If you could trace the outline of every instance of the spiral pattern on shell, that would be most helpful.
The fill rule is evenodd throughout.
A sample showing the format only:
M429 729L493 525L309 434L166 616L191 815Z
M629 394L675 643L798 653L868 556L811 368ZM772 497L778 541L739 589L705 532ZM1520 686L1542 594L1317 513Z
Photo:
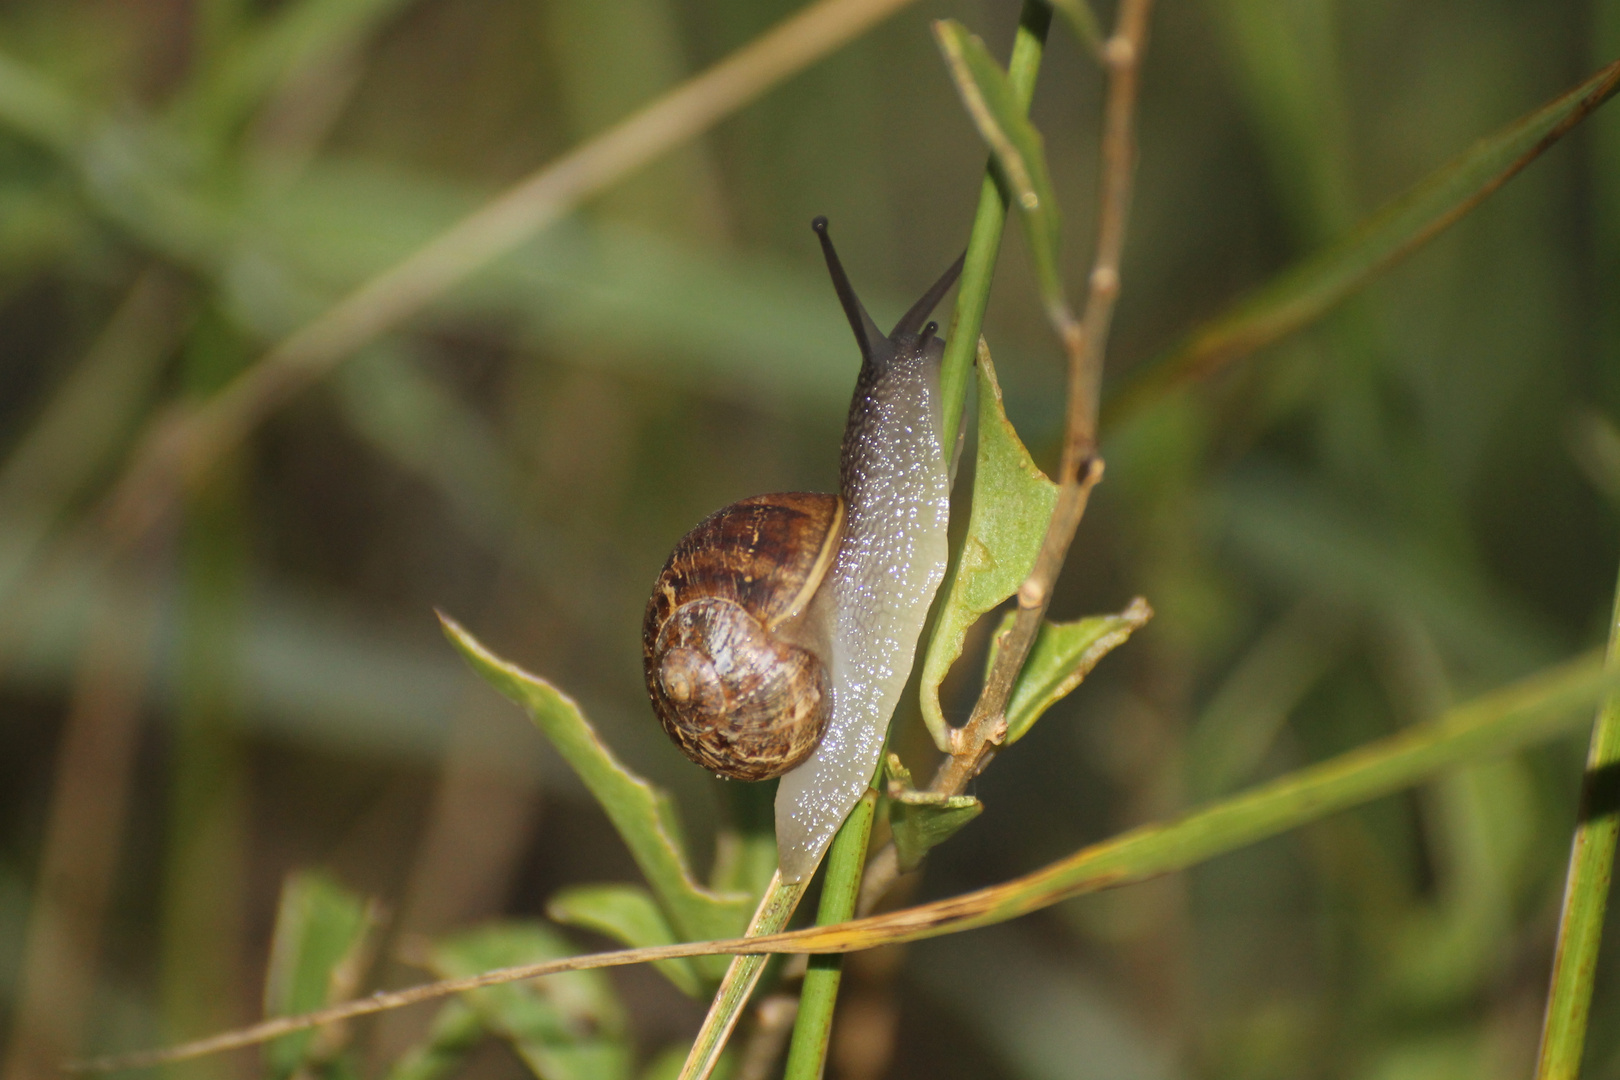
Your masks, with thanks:
M731 505L706 518L677 544L652 590L643 626L644 670L649 697L662 726L689 759L733 779L758 780L778 776L797 765L814 750L831 713L831 682L822 661L792 634L830 564L842 528L842 504L836 495L798 492L758 496Z

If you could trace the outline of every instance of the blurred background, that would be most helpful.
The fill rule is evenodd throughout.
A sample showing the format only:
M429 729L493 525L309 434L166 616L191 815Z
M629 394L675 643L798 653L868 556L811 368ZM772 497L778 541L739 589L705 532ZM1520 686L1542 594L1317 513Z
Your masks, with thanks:
M807 223L824 212L866 305L891 322L963 246L985 159L927 32L930 18L958 17L1005 57L1019 12L1012 0L919 2L601 194L297 394L187 490L178 515L123 545L106 502L154 421L221 388L275 342L485 200L790 15L787 0L2 0L0 35L0 1027L14 1038L7 1080L36 1080L18 1032L66 1054L145 1046L254 1018L281 878L317 866L391 910L378 981L418 981L395 944L500 914L535 916L562 884L636 878L607 821L519 713L474 679L436 630L435 606L577 698L617 752L679 799L695 849L707 857L724 793L666 742L644 701L637 640L648 587L675 539L715 507L764 490L830 490L857 357ZM1612 104L1458 225L1317 326L1145 411L1107 436L1107 468L1052 610L1067 619L1149 597L1158 618L976 784L988 811L933 857L911 900L997 883L1092 841L1384 734L1603 639L1620 547L1620 114ZM1530 1073L1585 742L1576 738L1491 762L1159 882L1074 901L1011 925L851 959L831 1072L840 1077L1477 1079ZM1109 369L1118 377L1464 150L1620 55L1616 0L1164 0L1156 11L1144 80L1138 189ZM1043 465L1055 459L1060 367L1015 230L1009 230L986 328L1014 420ZM1064 210L1069 281L1089 262L1101 79L1059 23L1034 103ZM647 970L613 973L640 1059L689 1036L702 1012ZM1590 1031L1588 1077L1620 1079L1620 928L1612 918ZM425 1013L367 1028L373 1067L415 1037ZM985 646L979 638L948 687L947 714L964 720ZM934 763L913 706L895 742L924 776ZM489 1080L526 1076L518 1059L492 1047L464 1069ZM197 1079L251 1076L258 1058L247 1054L182 1070Z

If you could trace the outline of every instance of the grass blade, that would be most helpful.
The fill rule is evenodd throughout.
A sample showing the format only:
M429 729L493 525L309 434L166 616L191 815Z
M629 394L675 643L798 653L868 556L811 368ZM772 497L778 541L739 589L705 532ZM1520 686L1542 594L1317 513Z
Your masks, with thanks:
M178 1046L68 1064L71 1072L104 1072L140 1068L248 1046L298 1030L379 1012L472 989L567 971L650 962L671 957L737 952L756 975L768 952L845 952L945 935L1013 919L1070 898L1180 870L1421 782L1440 771L1476 758L1507 753L1569 729L1582 711L1620 687L1620 670L1606 669L1600 657L1588 656L1558 665L1449 710L1433 723L1417 726L1194 811L1175 821L1144 826L1091 846L1011 882L919 906L838 925L718 941L580 956L382 993L306 1016L270 1021ZM785 924L802 889L774 884L754 921L754 929ZM745 998L754 980L738 980L738 993ZM707 1042L717 1057L719 1041L711 1036Z
M11 56L0 53L0 126L61 153L70 153L76 149L85 127L85 118L76 103L48 80Z
M475 273L561 219L587 198L691 139L903 7L908 0L817 0L710 68L508 189L385 271L373 277L279 343L206 404L169 426L155 425L121 481L114 516L121 528L135 534L151 527L169 503L180 475L202 468L243 439L276 408L323 377L355 351L398 326Z
M63 381L24 437L0 465L0 516L9 526L0 542L0 597L11 597L37 559L45 543L71 503L111 461L147 404L184 321L181 285L160 269L143 270L82 361Z
M354 49L411 0L302 0L280 6L231 44L217 62L209 65L194 81L174 110L200 120L210 136L224 136L254 110L278 85L320 64L324 60Z
M1206 377L1227 365L1306 326L1378 276L1388 266L1423 245L1473 209L1605 102L1620 86L1620 61L1616 61L1523 119L1486 138L1363 223L1350 236L1289 269L1137 371L1106 403L1104 425L1115 425L1181 384Z
M738 955L733 957L679 1074L682 1080L696 1080L709 1076L718 1064L729 1037L770 956L764 953ZM805 883L784 883L779 872L772 879L748 929L748 938L776 934L787 924L803 895Z
M1569 865L1536 1080L1574 1080L1579 1074L1617 844L1620 839L1620 808L1616 796L1620 789L1620 698L1620 694L1605 701L1597 716L1584 775L1582 797ZM1620 670L1620 587L1617 583L1606 659L1611 671Z

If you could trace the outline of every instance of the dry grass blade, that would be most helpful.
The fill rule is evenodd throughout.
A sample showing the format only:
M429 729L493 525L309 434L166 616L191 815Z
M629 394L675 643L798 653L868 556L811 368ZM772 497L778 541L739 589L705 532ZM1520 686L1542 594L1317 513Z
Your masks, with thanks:
M391 268L362 285L321 316L278 344L200 409L157 421L150 429L114 497L114 531L124 536L144 532L171 504L176 485L201 472L291 396L315 382L358 348L396 327L477 270L519 246L598 191L704 131L771 88L906 5L911 0L818 0L701 74L509 189Z
M500 970L383 993L302 1016L280 1018L179 1046L69 1064L71 1072L101 1072L143 1068L253 1045L290 1033L482 987L564 972L710 954L819 953L847 952L944 935L1013 919L1067 899L1176 871L1414 784L1462 761L1506 752L1569 729L1585 709L1620 685L1620 671L1606 671L1599 657L1591 656L1554 667L1450 710L1433 723L1422 725L1264 784L1169 822L1144 826L1086 848L1023 877L998 885L912 908L840 924L758 936L601 953Z

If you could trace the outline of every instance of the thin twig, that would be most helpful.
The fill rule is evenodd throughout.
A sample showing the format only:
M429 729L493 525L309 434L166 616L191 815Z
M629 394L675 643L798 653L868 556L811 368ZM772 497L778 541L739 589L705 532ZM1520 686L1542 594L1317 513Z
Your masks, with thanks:
M348 355L395 328L476 271L518 247L607 186L709 128L776 85L906 5L911 0L818 0L718 63L496 197L402 261L363 284L315 320L283 340L199 409L165 415L151 424L113 496L112 529L120 539L141 534L172 509L177 489L238 443L281 404L319 380Z
M847 952L923 939L1007 921L1074 897L1159 877L1410 786L1460 762L1503 753L1561 732L1586 708L1620 686L1620 671L1605 668L1597 656L1589 655L1540 672L1450 710L1433 723L1415 726L1166 822L1147 824L1114 836L1012 880L948 898L839 925L729 939L606 952L498 970L386 992L298 1016L280 1018L186 1044L67 1064L69 1072L104 1072L148 1067L262 1043L285 1034L471 990L557 973L721 953L744 955Z
M1120 264L1129 210L1135 158L1133 120L1137 98L1140 61L1145 45L1151 0L1123 0L1115 29L1103 52L1110 72L1102 147L1102 170L1097 251L1089 280L1084 319L1076 324L1065 311L1059 328L1069 360L1067 413L1059 476L1060 494L1033 570L1018 591L1018 616L1001 644L997 659L968 723L953 735L953 749L930 785L931 792L958 795L993 757L1005 729L1005 706L1050 604L1052 590L1094 487L1102 477L1102 462L1095 452L1100 381L1110 323L1120 284Z

